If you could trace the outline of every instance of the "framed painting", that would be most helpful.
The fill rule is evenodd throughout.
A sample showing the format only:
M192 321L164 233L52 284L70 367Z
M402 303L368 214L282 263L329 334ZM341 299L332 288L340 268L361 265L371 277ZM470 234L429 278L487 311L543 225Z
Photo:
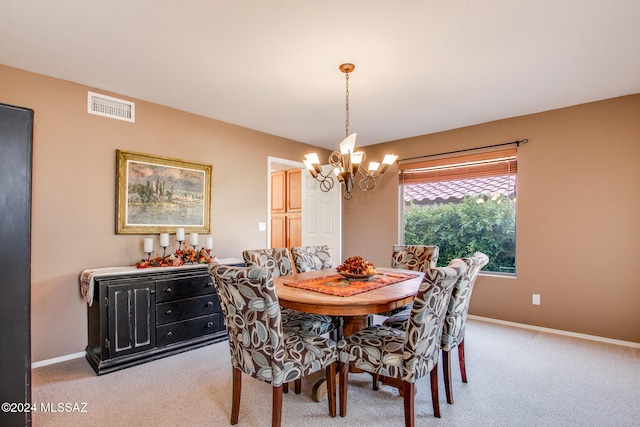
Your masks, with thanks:
M180 160L117 150L116 234L143 234L174 233L177 228L183 228L188 232L210 233L211 213L211 185L212 165L188 162Z

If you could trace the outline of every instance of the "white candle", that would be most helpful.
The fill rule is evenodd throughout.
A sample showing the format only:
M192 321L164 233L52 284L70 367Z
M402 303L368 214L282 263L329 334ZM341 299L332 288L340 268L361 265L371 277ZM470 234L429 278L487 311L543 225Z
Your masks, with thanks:
M192 246L197 246L198 244L198 233L190 233L190 242Z
M205 248L209 250L213 249L213 237L207 237L206 239Z
M160 236L160 246L163 247L168 247L169 245L169 234L167 233L161 233Z
M153 252L153 238L145 238L144 241L144 252L149 253Z
M176 240L179 241L184 241L185 239L185 232L184 228L177 228L176 231Z

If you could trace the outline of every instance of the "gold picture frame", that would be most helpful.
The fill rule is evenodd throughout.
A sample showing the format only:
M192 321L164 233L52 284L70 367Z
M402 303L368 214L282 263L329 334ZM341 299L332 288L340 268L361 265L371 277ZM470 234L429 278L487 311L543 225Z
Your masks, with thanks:
M142 234L175 233L177 228L184 228L186 232L211 233L211 186L212 166L210 165L138 153L117 150L116 213L116 234Z

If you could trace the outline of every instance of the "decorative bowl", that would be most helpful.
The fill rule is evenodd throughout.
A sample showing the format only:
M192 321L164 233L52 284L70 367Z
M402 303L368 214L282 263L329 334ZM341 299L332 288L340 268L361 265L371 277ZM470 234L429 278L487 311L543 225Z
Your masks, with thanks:
M350 280L368 280L376 274L355 274L344 272L338 272L338 274L339 274L346 278Z

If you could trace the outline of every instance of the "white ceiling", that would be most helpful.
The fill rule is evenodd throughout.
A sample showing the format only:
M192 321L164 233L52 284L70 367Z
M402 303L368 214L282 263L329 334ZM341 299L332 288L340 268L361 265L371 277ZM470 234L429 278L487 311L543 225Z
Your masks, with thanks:
M0 0L0 63L175 108L334 150L345 134L345 78L337 66L346 61L357 65L350 77L350 132L358 132L358 147L387 141L640 92L640 0L340 0L178 0L76 0L38 1Z

